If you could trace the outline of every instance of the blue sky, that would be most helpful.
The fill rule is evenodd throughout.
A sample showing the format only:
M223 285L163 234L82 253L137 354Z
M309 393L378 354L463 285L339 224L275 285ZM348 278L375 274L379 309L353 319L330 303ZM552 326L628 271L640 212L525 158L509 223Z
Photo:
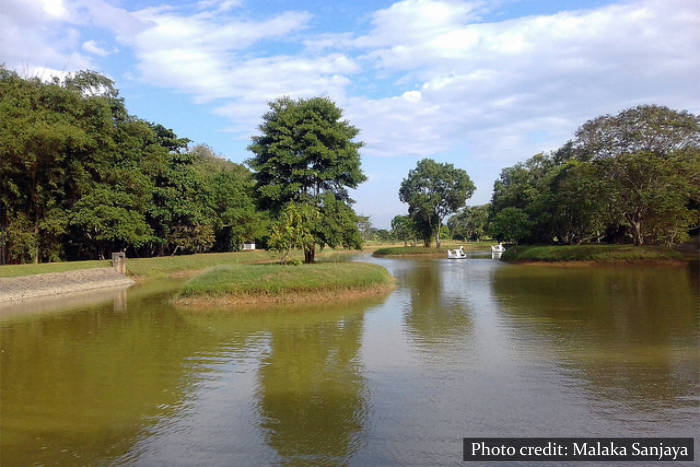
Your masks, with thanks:
M4 0L0 21L0 62L26 75L50 76L87 68L99 71L114 79L131 113L164 125L234 161L241 162L250 156L246 149L269 100L284 94L296 97L329 96L343 108L346 116L361 131L363 167L369 178L354 194L357 212L369 216L377 227L387 227L391 217L408 209L398 199L398 185L420 158L429 157L466 169L478 187L468 205L489 202L493 183L502 168L562 145L585 120L639 104L651 103L700 112L700 3L696 0L580 1L477 1L427 0L330 2L318 0L296 1L196 0L192 1L44 0Z

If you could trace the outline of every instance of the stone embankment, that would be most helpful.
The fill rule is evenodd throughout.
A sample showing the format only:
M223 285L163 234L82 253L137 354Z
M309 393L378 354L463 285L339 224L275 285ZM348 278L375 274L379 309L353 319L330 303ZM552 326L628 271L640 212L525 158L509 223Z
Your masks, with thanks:
M0 302L20 301L25 299L108 288L132 285L134 281L121 274L117 273L113 268L97 268L57 273L51 273L9 278L0 278Z

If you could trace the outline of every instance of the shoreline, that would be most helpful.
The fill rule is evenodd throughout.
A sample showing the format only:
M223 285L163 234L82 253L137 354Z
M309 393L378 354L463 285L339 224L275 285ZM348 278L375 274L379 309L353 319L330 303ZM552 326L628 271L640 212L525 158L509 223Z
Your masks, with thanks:
M372 256L378 258L420 257L429 258L446 258L449 250L457 248L461 245L464 249L465 253L490 253L490 245L482 243L470 243L466 242L461 244L444 244L439 247L389 247L379 248L372 252Z
M507 263L518 264L564 264L584 266L607 264L653 265L658 264L673 264L682 265L697 259L697 254L693 257L683 254L676 249L669 247L655 245L643 246L636 246L628 244L584 244L580 245L521 245L508 248L502 255L501 260Z
M29 299L62 295L111 288L129 286L133 285L135 281L116 272L111 268L94 268L62 272L38 274L8 278L0 278L0 303L20 302Z
M660 266L681 267L686 266L694 260L672 259L649 259L623 260L599 260L601 261L589 260L584 261L578 260L572 260L552 261L542 260L504 261L504 263L513 265L536 266L571 268L579 268L603 266L638 266L642 265L649 266Z

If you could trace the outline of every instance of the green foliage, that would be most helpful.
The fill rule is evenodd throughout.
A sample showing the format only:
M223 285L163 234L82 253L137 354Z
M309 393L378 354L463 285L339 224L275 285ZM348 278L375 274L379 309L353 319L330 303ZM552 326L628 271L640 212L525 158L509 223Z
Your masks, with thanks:
M683 242L688 238L688 229L698 223L698 211L687 209L688 200L695 196L697 187L691 184L692 176L687 172L697 170L698 151L695 155L695 167L691 166L685 161L673 156L666 157L653 153L626 153L614 158L598 160L594 162L597 174L604 183L610 211L616 218L623 219L632 227L632 234L635 245L641 245L647 242L670 245Z
M415 240L418 234L417 229L412 218L409 216L405 216L397 215L392 219L391 224L392 231L396 239L404 242L405 247L410 240L415 247Z
M448 219L447 224L454 239L478 241L487 234L488 222L488 215L490 206L488 204L482 206L466 207Z
M622 112L616 116L603 116L585 123L578 131L575 139L549 155L539 154L523 163L504 169L494 185L490 214L492 222L504 209L513 208L523 211L531 224L528 234L522 240L533 243L563 243L574 244L593 241L630 239L638 246L646 243L670 245L684 242L690 229L697 227L700 195L700 118L685 111L679 112L656 106L639 106Z
M357 229L357 217L350 207L351 201L347 189L356 187L367 178L361 172L359 149L363 143L353 141L359 130L342 119L342 111L328 98L316 98L295 100L285 97L269 103L270 111L263 116L263 122L260 126L261 135L252 138L253 142L248 148L255 154L247 163L254 169L255 188L261 205L278 213L289 202L314 207L324 221L313 223L309 232L314 241L305 242L305 262L314 262L315 245L360 247L361 237Z
M282 212L277 223L273 225L269 243L270 248L278 252L280 256L280 260L283 264L288 262L292 251L296 248L306 251L314 245L315 239L313 234L321 217L319 211L313 207L306 205L300 205L294 202L289 202Z
M94 72L80 71L61 80L22 79L16 73L0 67L0 264L50 260L107 257L111 251L128 250L131 257L206 251L215 246L220 250L228 250L265 233L266 213L256 211L253 182L249 170L210 154L187 151L188 140L159 124L149 123L129 115L111 80Z
M309 203L325 192L333 192L338 200L349 201L347 188L355 188L366 179L361 170L359 150L363 143L353 141L359 131L342 118L342 111L328 98L317 98L293 100L286 96L269 103L270 111L263 116L263 122L260 126L261 136L255 136L249 149L256 155L247 162L255 171L256 185L261 201L273 209L280 208L290 201Z
M623 111L615 116L605 115L586 122L578 129L574 143L574 152L577 158L585 161L597 159L615 158L622 154L641 153L650 153L662 156L666 156L676 152L700 147L700 117L686 111L676 111L664 106L640 105Z
M473 194L475 187L465 170L455 168L452 164L438 163L431 159L424 159L419 161L415 169L410 170L407 178L402 181L399 193L400 200L409 205L409 213L422 237L426 246L429 246L432 237L435 236L438 248L440 245L440 239L439 234L442 221L447 215L463 206L468 198Z
M518 242L525 238L529 235L532 228L532 223L529 219L527 214L522 210L511 206L500 211L492 220L490 224L490 235L499 241Z

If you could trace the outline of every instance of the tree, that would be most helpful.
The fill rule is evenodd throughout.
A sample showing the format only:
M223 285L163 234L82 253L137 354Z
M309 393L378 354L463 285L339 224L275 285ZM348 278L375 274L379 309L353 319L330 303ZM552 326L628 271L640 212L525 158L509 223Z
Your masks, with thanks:
M315 241L313 231L320 218L320 214L318 210L311 206L307 205L300 205L292 201L288 203L281 213L278 222L273 225L269 243L270 247L279 253L281 262L285 263L289 262L290 255L293 249L298 248L302 249L306 251L314 245Z
M218 157L205 147L188 152L188 139L179 137L170 129L129 115L111 80L94 72L83 71L46 81L36 78L24 79L0 65L0 264L50 260L99 258L119 248L138 256L171 253L208 251L215 242L217 248L230 250L242 242L263 233L268 213L257 210L250 170Z
M638 153L624 154L613 158L598 160L595 165L598 176L605 182L605 189L610 211L617 217L623 219L630 226L634 244L641 247L647 240L659 243L672 244L687 238L687 232L692 225L698 225L698 212L687 208L688 200L696 195L698 188L691 184L692 176L687 172L692 171L697 172L700 152L696 152L694 165L675 157L665 157L652 153Z
M677 151L700 147L700 117L686 111L676 111L664 106L648 105L641 105L621 111L617 116L604 115L588 121L577 130L573 146L578 158L582 160L603 159L631 153L650 153L665 157Z
M265 238L269 231L269 212L257 210L254 195L254 181L249 170L242 165L234 163L217 155L207 145L197 145L190 151L196 158L193 168L200 173L203 178L207 192L207 204L211 213L210 221L215 234L215 241L214 250L219 251L227 251L238 250L242 244Z
M261 206L278 212L290 201L317 209L322 217L331 213L337 217L331 222L319 222L317 230L310 231L315 241L305 245L305 262L312 263L315 257L315 245L325 245L330 239L333 243L358 244L352 238L357 231L356 216L350 206L352 202L348 192L348 188L355 188L367 178L361 171L359 149L363 144L354 140L359 130L342 118L342 111L329 99L320 97L296 100L284 97L269 103L270 111L263 116L263 122L260 126L261 135L253 137L249 148L255 156L247 161L254 171L255 187ZM338 203L344 204L347 209L340 209ZM338 216L342 212L342 223ZM355 225L350 227L349 220Z
M606 206L609 201L606 197L602 181L591 164L580 162L572 159L562 164L552 171L553 175L549 178L548 195L546 199L546 204L539 207L547 211L550 225L549 230L557 239L560 243L573 244L579 244L584 241L599 240L609 220L608 210Z
M452 234L453 238L464 240L478 241L487 234L489 206L488 204L483 206L466 207L454 215L449 218L447 224Z
M405 216L397 215L392 219L391 224L392 231L396 238L404 242L404 246L406 246L408 241L414 241L417 236L416 228L412 219L410 216Z
M532 227L532 223L525 212L517 208L512 207L508 207L499 212L493 219L490 224L490 235L500 241L511 241L517 243L528 236Z
M370 216L365 216L359 215L361 216L357 216L358 222L357 221L358 230L363 240L367 240L371 239L371 234L372 226Z
M677 234L697 222L697 209L689 213L687 207L690 201L697 198L698 169L700 157L700 117L685 111L675 111L666 107L647 105L624 110L615 116L605 115L587 122L577 131L574 146L579 159L593 162L599 177L606 182L604 187L611 214L630 227L634 244L638 246L644 244L646 239L668 243L683 238Z
M21 225L30 230L15 233L34 246L31 256L34 263L44 259L58 259L61 249L61 236L65 233L68 222L64 207L75 195L74 191L82 171L75 172L74 167L83 165L95 151L100 141L97 135L103 130L110 134L112 106L119 106L119 101L99 95L84 98L80 86L62 86L56 78L47 84L37 78L26 80L16 74L0 67L0 179L2 184L0 230L9 236L8 228L11 217L22 215L27 222L14 223L16 229ZM111 86L111 81L104 79L102 85ZM84 71L84 76L92 75Z
M402 181L399 192L400 200L409 204L409 214L413 219L422 235L425 245L429 246L433 235L439 248L440 238L439 234L443 219L449 214L463 206L468 198L473 194L475 187L465 170L455 168L452 164L444 163L438 163L431 159L424 159L419 161L415 169L410 170L407 178Z

